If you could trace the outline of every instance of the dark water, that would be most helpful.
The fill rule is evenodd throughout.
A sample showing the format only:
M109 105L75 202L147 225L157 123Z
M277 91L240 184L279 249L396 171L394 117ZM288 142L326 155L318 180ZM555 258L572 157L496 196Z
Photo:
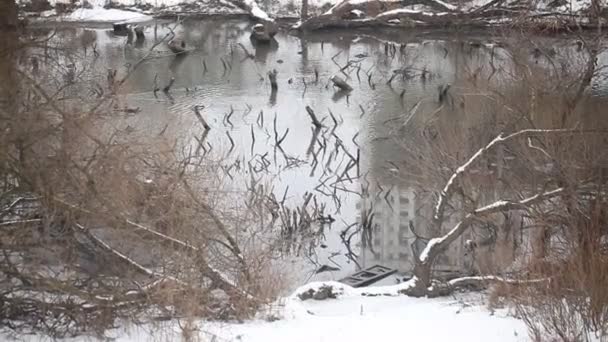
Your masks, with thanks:
M76 70L84 70L104 85L108 69L117 69L119 77L134 69L120 93L116 108L138 108L138 112L113 120L116 129L128 129L133 135L150 136L163 132L197 149L198 144L194 137L201 137L203 129L193 113L193 106L204 106L202 113L212 128L206 139L215 156L221 156L227 165L238 160L244 162L269 151L273 156L275 128L280 136L289 130L281 146L288 155L302 161L296 168L279 157L267 177L280 197L289 185L288 200L296 203L305 192L312 192L327 203L330 212L338 219L327 238L328 248L320 249L318 255L320 264L329 263L326 258L338 253L332 260L344 267L343 271L319 277L335 277L350 271L353 266L347 264L337 236L343 227L356 221L361 197L345 191L335 193L340 199L339 205L318 185L349 163L346 152L328 164L330 149L321 150L322 140L333 147L338 138L351 156L360 155L358 174L362 177L345 183L342 188L359 192L362 187L385 194L375 199L389 198L385 191L398 184L390 198L407 196L408 167L402 165L401 154L410 134L414 145L429 135L448 141L449 132L460 132L462 140L483 141L483 132L457 130L484 116L483 99L491 96L483 84L502 87L509 93L512 73L512 51L501 47L506 44L517 47L534 66L542 69L556 67L547 59L529 52L557 49L560 60L575 65L583 60L574 38L539 38L532 41L498 32L436 32L432 31L370 32L331 32L298 37L282 32L277 35L275 45L257 47L249 40L250 22L205 20L186 22L180 25L159 22L145 27L145 41L116 35L108 28L72 28L60 30L55 38L81 52L82 58L74 61ZM324 138L311 142L314 132L305 106L310 106L327 127L334 127L330 111L339 122L333 134L323 133ZM192 51L178 56L172 55L164 42L150 52L150 48L171 31L183 39ZM437 115L442 108L438 98L438 88L449 84L455 99L449 106L460 107L474 108L474 113L459 110ZM336 90L328 80L334 74L348 80L355 90L347 94ZM279 91L272 97L267 72L276 69ZM593 80L592 94L601 95L605 92L604 78L598 77ZM429 134L423 127L438 120L445 124L445 130ZM172 78L176 79L169 93L153 92L155 84L162 89ZM398 143L387 137L399 129L405 129ZM324 167L316 167L310 145L319 155ZM231 188L242 189L243 179L235 177ZM605 65L606 55L601 53L598 64ZM385 256L390 265L397 256ZM252 148L252 133L257 139ZM80 87L75 93L89 91ZM232 151L230 137L236 143Z

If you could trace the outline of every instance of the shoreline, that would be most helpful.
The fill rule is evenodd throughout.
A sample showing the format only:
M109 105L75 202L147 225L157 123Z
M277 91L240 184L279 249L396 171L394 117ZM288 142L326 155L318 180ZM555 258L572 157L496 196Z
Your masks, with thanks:
M351 30L363 31L367 29L398 30L408 31L412 29L465 31L472 30L501 30L526 29L538 34L555 34L577 32L589 32L608 27L608 13L602 13L601 17L591 17L573 13L516 11L508 12L504 9L490 9L488 15L478 9L466 12L457 11L451 12L428 12L403 9L391 10L362 18L349 18L344 15L360 10L355 6L351 6L344 10L340 8L349 5L348 0L333 6L330 10L320 14L319 8L315 8L310 12L317 13L302 23L296 14L277 15L272 17L281 29L295 31L297 35L309 32ZM149 8L145 10L131 6L113 6L104 9L142 15L142 20L131 20L129 24L146 24L158 20L174 21L179 20L249 20L254 23L263 21L241 8L202 8L186 10L171 10L164 8ZM123 20L84 20L66 19L80 8L73 8L72 11L54 15L48 15L49 10L38 12L26 12L22 10L20 15L29 24L36 26L45 25L106 27Z

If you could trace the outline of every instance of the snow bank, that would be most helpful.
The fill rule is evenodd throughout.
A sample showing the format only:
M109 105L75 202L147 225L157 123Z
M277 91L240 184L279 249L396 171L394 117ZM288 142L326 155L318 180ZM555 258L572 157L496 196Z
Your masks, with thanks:
M295 290L293 294L289 297L292 299L298 299L301 294L311 291L318 291L325 287L331 287L335 293L336 293L341 297L355 296L360 295L355 288L339 282L333 281L325 281L323 282L312 282L302 286Z
M505 311L497 311L492 315L484 308L479 296L463 296L459 298L448 298L428 299L403 296L394 297L380 296L375 297L349 296L345 292L345 297L335 300L317 301L311 300L302 302L286 301L284 310L290 313L277 322L254 321L243 324L203 325L204 329L217 337L217 341L276 342L282 341L299 342L333 341L338 342L403 341L498 342L507 342L528 341L527 330L522 321L507 316ZM308 286L322 286L319 282ZM346 292L351 291L345 287Z
M63 20L68 21L91 22L127 22L131 23L147 21L152 19L152 17L137 12L114 9L105 9L100 7L96 7L91 9L81 8L64 17Z
M320 290L325 287L331 287L334 293L340 298L368 296L399 296L401 291L408 289L414 286L416 280L413 278L412 280L395 285L377 286L357 288L354 288L350 286L336 281L314 282L305 285L298 288L289 298L295 300L301 300L300 298L301 294L306 293L311 291L315 292Z
M508 316L506 310L497 310L491 314L484 307L485 297L481 294L455 294L454 297L429 299L404 296L361 296L360 293L378 291L373 287L356 289L337 282L317 282L302 286L291 296L286 298L275 306L276 311L265 317L240 324L201 321L194 324L198 327L198 337L205 341L282 342L314 342L329 341L336 342L405 341L496 342L512 342L529 341L526 326L522 321ZM109 336L117 342L180 341L183 337L178 320L173 320L153 325L131 326L119 323L120 327L109 332ZM300 301L295 294L312 289L319 289L325 286L330 286L343 292L339 299L319 301L314 300ZM23 341L31 342L44 340L41 336L30 335L18 337ZM405 285L385 286L393 291ZM82 341L83 337L64 340L72 342ZM0 341L8 336L0 331Z

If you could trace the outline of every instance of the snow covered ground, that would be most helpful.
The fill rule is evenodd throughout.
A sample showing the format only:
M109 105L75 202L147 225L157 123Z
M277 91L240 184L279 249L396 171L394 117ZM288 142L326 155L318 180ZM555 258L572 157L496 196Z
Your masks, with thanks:
M76 0L47 0L52 7L58 4L74 4L81 7L74 15L67 16L66 20L79 21L114 22L116 17L129 16L129 11L119 12L119 9L125 9L142 12L150 15L169 12L176 13L236 14L244 12L228 0ZM418 4L404 7L399 10L429 15L437 15L446 10L457 13L473 11L493 2L492 0L471 0L446 2L441 0L430 0L444 10L432 9L427 6ZM267 12L270 17L298 17L301 8L302 0L248 0L244 3L258 4L259 9L254 5L258 17L265 17ZM540 0L530 4L530 10L539 13L550 13L579 14L584 13L589 7L592 0L566 0L559 3L553 0ZM363 6L371 0L308 0L310 15L333 12L332 10L347 3L353 6ZM508 6L518 4L517 0L508 0L500 5ZM106 13L103 12L104 7L120 8ZM53 14L47 11L39 15L43 17L47 17ZM17 0L23 5L33 0ZM387 3L393 0L382 0ZM422 13L421 5L426 12Z
M507 316L505 311L496 312L492 315L485 308L478 298L466 298L420 299L403 296L391 297L383 296L369 297L354 295L347 295L343 298L320 301L311 300L303 301L293 297L287 299L284 309L285 315L283 320L272 322L259 321L236 325L210 326L207 330L227 340L237 340L250 342L289 341L295 342L338 341L358 342L381 341L445 341L456 342L491 341L528 341L525 325L521 321Z
M61 20L91 22L112 22L124 20L138 12L150 15L160 13L172 12L178 13L234 14L244 12L226 0L111 0L79 0L75 2L71 0L47 0L54 9L57 4L74 5L78 8L74 13L62 16ZM254 0L245 2L257 3L262 10L257 12L258 16L265 16L265 11L273 17L295 17L299 16L302 0ZM341 0L309 0L310 13L314 14L316 10L324 6L330 7L336 4ZM42 17L55 16L55 10L38 13ZM17 0L22 5L26 5L33 0Z
M100 7L95 7L91 9L80 8L61 18L65 21L92 22L127 22L131 23L147 21L153 19L152 17L138 12L115 9L107 9Z
M241 323L230 323L198 322L195 333L202 341L269 342L343 342L397 341L504 342L529 341L526 328L522 321L509 316L506 308L490 312L484 302L486 297L481 293L458 294L452 297L430 299L401 296L361 296L362 291L374 294L394 292L405 285L373 287L362 289L354 289L344 285L330 282L305 285L270 310L261 314L260 319ZM182 332L177 322L165 322L155 326L123 327L109 334L118 342L181 341ZM317 289L325 284L342 287L342 294L336 299L317 300L311 299L302 301L296 295L310 288ZM39 337L27 336L17 340L31 342L44 340ZM80 341L93 339L76 338L63 341ZM280 320L269 321L270 316Z

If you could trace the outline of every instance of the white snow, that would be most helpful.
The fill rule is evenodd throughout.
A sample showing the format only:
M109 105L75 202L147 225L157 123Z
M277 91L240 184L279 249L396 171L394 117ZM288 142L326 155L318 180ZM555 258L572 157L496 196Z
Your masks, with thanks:
M291 318L273 323L255 322L221 328L220 336L229 339L240 335L240 340L250 342L277 342L281 341L302 342L331 341L365 342L376 341L443 341L458 342L489 341L498 342L527 341L527 336L524 324L513 318L506 317L504 313L491 316L489 312L477 305L464 308L452 299L418 299L406 297L350 297L341 299L316 302L311 300L301 303L287 303L286 308L299 304L300 310Z
M239 324L226 324L203 322L198 326L204 331L200 333L204 340L256 342L322 342L326 341L341 342L398 341L506 342L529 341L526 328L523 322L508 316L506 310L498 310L491 314L484 306L484 296L480 294L459 295L455 297L431 299L402 296L360 296L361 292L374 290L374 288L354 289L346 285L334 283L314 283L299 289L316 288L327 284L341 287L343 294L337 299L318 301L311 299L302 301L294 295L287 298L272 313L282 318L278 321L270 322L260 319ZM149 341L153 333L143 332L120 337L116 342Z
M437 244L441 242L443 240L440 238L433 238L432 240L431 238L423 250L420 254L419 258L421 262L425 262L428 258L428 255L432 247Z
M396 9L383 12L377 16L379 17L384 16L388 16L396 14L405 13L405 14L422 13L422 11L415 10L404 8L400 8L402 9Z
M244 0L244 3L251 8L251 15L259 19L266 21L273 21L268 14L261 9L259 7L255 0Z
M395 285L375 286L359 288L355 288L339 282L334 281L312 282L298 288L290 298L293 299L297 299L297 295L307 291L311 289L316 290L324 286L331 286L334 290L336 292L340 293L339 298L356 297L367 295L372 296L399 296L399 291L410 288L414 285L415 280L413 278L412 280Z
M457 6L444 2L440 0L431 0L445 7L446 9L454 11L457 10Z
M364 17L365 15L365 13L363 11L356 9L352 10L351 13L355 15L357 18Z
M457 294L451 297L430 299L401 296L360 296L363 291L375 291L373 287L358 289L334 282L308 284L260 315L258 319L241 323L195 322L197 327L200 340L208 341L271 342L326 342L416 341L485 342L510 342L529 341L526 328L522 321L509 316L507 310L501 309L490 312L486 309L484 294ZM132 327L124 325L108 334L117 342L182 341L181 332L178 322L171 321L151 326ZM320 288L323 284L341 288L342 295L335 299L302 301L294 295L309 288ZM39 336L22 336L22 341L41 341ZM272 322L266 321L271 315L280 319ZM387 290L391 287L397 288L401 285L383 287ZM82 341L77 338L64 341ZM0 339L7 335L0 334Z
M382 13L377 16L376 18L381 18L386 16L390 16L400 14L419 14L429 16L441 16L449 14L445 12L428 12L417 10L410 9L406 8L399 8L401 9L390 10Z
M350 4L354 5L358 4L362 4L370 2L370 0L347 0L344 2L348 2ZM400 0L384 0L384 2L400 2Z
M91 22L128 22L130 23L147 21L152 19L152 17L137 12L114 9L105 9L100 7L96 7L91 9L81 8L64 17L63 20L68 21Z
M470 0L472 1L468 1L461 4L461 9L467 11L478 8L484 6L494 0Z
M174 6L182 3L195 2L192 0L113 0L112 3L117 4L123 6L133 6L142 4L149 5L156 7L169 6ZM108 0L87 0L88 4L94 7L103 7L107 4ZM64 4L68 4L72 3L72 0L48 0L51 6L54 6L58 3ZM22 3L29 1L30 0L18 0ZM77 4L82 5L82 0L76 2Z
M301 6L302 0L277 0L268 7L264 7L268 12L262 10L255 0L242 0L252 8L252 15L262 20L268 20L279 13L295 15ZM182 5L195 3L199 0L113 0L112 3L124 7L131 7L141 5L148 5L154 8L151 12L161 8L179 11ZM552 0L542 0L533 3L530 9L536 11L578 14L590 7L591 0L567 0L566 5L550 9L547 5ZM431 0L451 11L472 11L489 3L493 0L467 0L460 2L457 6L441 0ZM307 0L312 8L320 8L326 4L332 6L325 14L331 14L333 10L345 4L358 5L370 2L372 0ZM445 13L439 13L427 6L419 4L404 7L403 10L417 10L424 15L442 15ZM95 10L106 5L109 0L86 0L88 4L93 6ZM86 11L80 15L85 17L85 21L116 21L113 19L103 19L91 18ZM233 5L221 0L219 1L225 5L226 12L231 13L236 10ZM52 7L58 3L69 3L73 0L48 0ZM17 0L21 5L33 0ZM383 0L383 2L400 2L400 0ZM77 0L76 5L82 5L84 0ZM111 14L103 14L105 18L111 18ZM68 20L76 21L80 20L68 18ZM405 13L417 13L415 12L401 12ZM210 9L211 13L216 10ZM99 18L103 16L98 13Z
M266 13L262 10L256 5L256 6L252 8L251 13L254 17L266 20L270 20L270 18L267 13Z

